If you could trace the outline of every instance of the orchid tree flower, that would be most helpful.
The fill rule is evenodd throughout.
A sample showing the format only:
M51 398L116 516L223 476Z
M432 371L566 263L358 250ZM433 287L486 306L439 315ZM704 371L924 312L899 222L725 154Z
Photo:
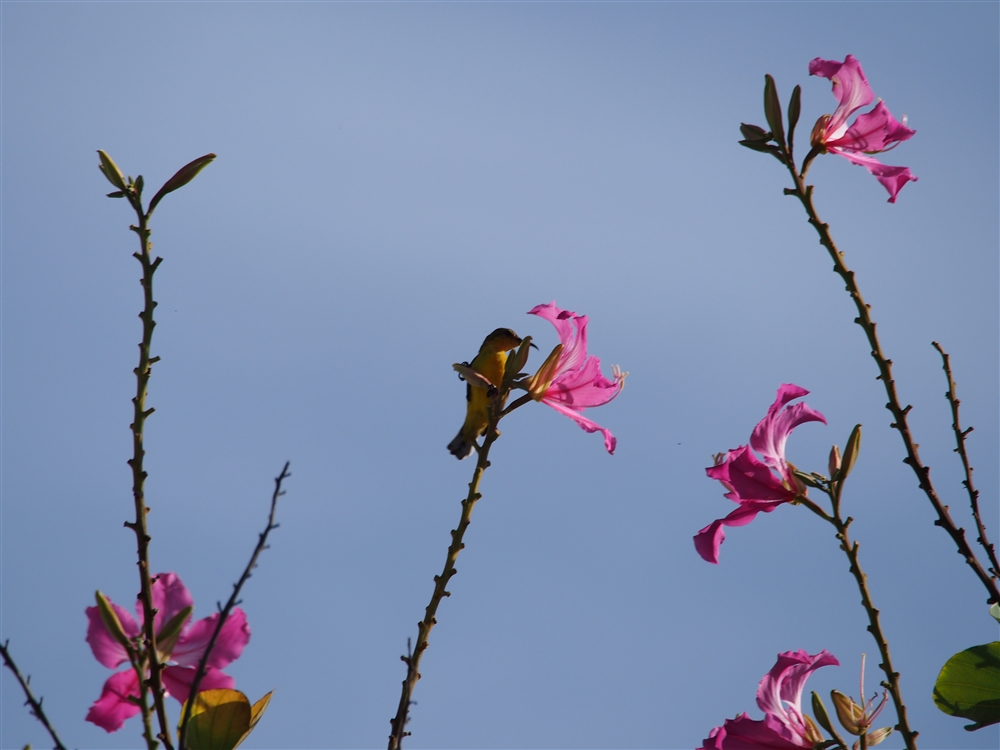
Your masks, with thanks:
M602 432L607 451L613 455L617 440L610 431L585 418L582 413L586 408L604 405L614 399L621 392L626 375L617 366L613 366L613 379L609 380L601 373L600 360L594 356L588 356L586 330L589 317L558 308L554 302L535 306L529 313L550 321L556 329L560 342L531 379L527 387L533 399L542 402L572 419L586 432Z
M857 110L871 103L875 98L858 61L850 54L841 62L816 58L809 63L809 74L831 79L838 106L833 115L823 115L816 123L811 134L811 146L820 153L833 153L867 169L890 193L889 203L895 203L897 195L906 182L918 180L907 167L885 165L869 155L887 151L914 135L915 131L907 127L895 119L881 100L867 113L859 115L852 125L848 126L847 119Z
M805 683L810 673L823 666L839 664L838 660L826 650L811 656L802 649L779 654L775 665L761 681L757 693L757 705L765 714L764 720L752 720L745 712L733 719L725 721L723 726L714 728L699 750L796 750L802 748L812 748L825 741L812 718L802 712L801 701Z
M136 667L141 647L137 645L142 636L143 612L141 602L136 603L138 621L125 609L115 604L98 592L98 606L86 608L88 627L86 639L96 659L105 667L115 669L125 662L130 664L128 669L115 673L105 682L101 695L89 710L86 719L109 732L117 731L127 719L139 713L140 685ZM192 596L175 573L163 573L155 577L152 589L153 608L157 611L154 621L160 661L169 664L163 669L162 680L166 691L182 703L188 698L199 662L216 627L220 612L189 625L193 604ZM250 637L250 631L244 611L236 607L227 619L212 650L199 690L235 687L235 680L220 670L240 656Z
M699 531L694 540L696 550L706 561L717 564L720 545L725 539L724 526L741 526L749 523L761 512L770 512L780 505L794 500L805 493L805 487L794 477L794 467L785 459L785 444L793 429L803 423L812 421L827 422L822 414L803 403L788 405L790 401L806 395L810 392L794 384L782 384L778 389L776 398L765 416L754 428L749 444L716 456L715 465L706 469L707 476L720 481L729 491L724 496L740 505L726 517L715 521ZM756 458L754 451L761 455L761 459Z

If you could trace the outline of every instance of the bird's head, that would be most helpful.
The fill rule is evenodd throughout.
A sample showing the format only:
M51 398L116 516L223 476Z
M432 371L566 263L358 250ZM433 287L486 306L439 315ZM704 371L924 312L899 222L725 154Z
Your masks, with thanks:
M514 331L508 328L497 328L486 337L480 349L480 353L497 353L511 350L517 348L520 344L522 340Z

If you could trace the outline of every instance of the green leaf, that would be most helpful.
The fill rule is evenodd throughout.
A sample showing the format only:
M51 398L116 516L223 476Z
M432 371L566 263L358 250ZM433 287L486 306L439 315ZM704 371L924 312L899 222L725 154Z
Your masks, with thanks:
M229 689L214 689L199 692L195 698L187 728L187 745L190 750L232 750L250 730L252 711L249 701L243 693ZM186 710L186 702L181 711L182 717Z
M778 97L774 80L768 73L765 77L764 102L764 108L767 121L775 140L784 148L785 143L785 138L782 120L781 106Z
M935 703L944 713L972 720L974 724L965 727L969 732L1000 722L1000 640L990 643L972 647L954 655L944 665L934 686L933 697Z
M798 122L800 114L800 107L801 87L796 84L790 99L788 111L788 140L790 149L793 142L794 136L794 132Z
M160 189L156 194L150 203L148 213L151 214L161 199L166 195L184 186L196 177L199 172L216 158L216 155L210 153L194 160L183 167L174 174Z
M126 184L124 178L120 170L108 154L102 150L98 150L100 161L99 168L111 184L122 191L127 190Z
M251 709L251 715L249 727L236 744L237 748L254 729L269 704L273 691L270 691L253 705Z
M1000 603L994 603L989 610L989 614L1000 622Z

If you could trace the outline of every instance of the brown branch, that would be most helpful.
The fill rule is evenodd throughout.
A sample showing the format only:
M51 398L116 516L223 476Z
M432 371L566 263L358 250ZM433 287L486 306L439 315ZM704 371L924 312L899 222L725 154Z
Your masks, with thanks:
M785 194L797 197L805 208L809 222L817 231L820 242L827 250L834 263L834 270L844 281L846 288L858 311L855 321L864 331L871 348L871 354L879 369L878 379L882 381L888 397L886 407L893 415L891 426L899 432L904 444L906 456L903 460L915 473L919 487L927 497L939 517L934 523L944 529L952 538L959 553L983 584L989 595L988 602L1000 602L1000 591L995 580L985 571L965 538L965 530L956 525L951 517L947 506L942 503L930 479L930 468L921 462L907 419L911 406L901 407L891 369L893 362L884 355L876 331L876 325L870 314L870 306L866 304L855 281L855 274L846 265L829 232L829 226L821 221L812 202L812 186L808 186L789 158L785 163L794 181L795 189L785 188Z
M459 554L464 547L463 537L471 521L471 514L476 503L481 497L479 487L484 472L489 466L488 456L491 446L499 436L497 427L500 411L499 399L495 399L482 447L478 447L478 458L467 496L462 502L462 512L458 527L451 531L452 541L448 548L442 574L434 576L434 589L423 620L418 623L418 637L411 653L408 647L408 655L399 658L407 665L407 673L403 682L396 716L390 721L392 730L388 742L388 750L400 750L403 738L409 735L405 728L409 718L409 709L414 688L420 678L419 667L421 658L428 645L429 634L436 623L436 612L443 598L451 594L446 588L450 580L456 573L455 563Z
M932 342L933 347L942 355L943 366L948 382L948 390L945 395L950 404L953 418L953 426L956 442L955 452L959 454L964 468L965 478L962 483L968 492L973 516L977 526L978 536L977 541L985 550L992 567L990 571L994 579L1000 574L1000 567L993 544L987 540L985 526L982 521L978 502L979 492L975 489L972 478L973 469L970 465L965 445L966 436L974 429L970 427L963 431L960 424L959 409L960 401L957 397L956 386L950 366L950 358L938 342Z
M257 560L262 551L268 548L267 539L270 532L279 526L274 522L278 498L285 494L281 489L283 481L291 476L288 470L291 462L286 462L281 472L275 479L275 488L272 496L267 525L264 531L260 534L258 543L239 581L234 585L232 593L225 607L220 610L220 616L213 633L200 660L192 683L179 729L178 748L184 750L187 746L187 730L198 689L206 672L209 658L224 625L234 607L241 602L238 599L241 588L250 577L257 564Z
M43 698L36 699L30 687L30 675L26 679L20 672L9 653L9 640L0 644L0 654L6 667L13 673L26 697L25 705L30 706L30 713L40 721L47 731L55 744L55 750L67 750L45 714L42 706Z

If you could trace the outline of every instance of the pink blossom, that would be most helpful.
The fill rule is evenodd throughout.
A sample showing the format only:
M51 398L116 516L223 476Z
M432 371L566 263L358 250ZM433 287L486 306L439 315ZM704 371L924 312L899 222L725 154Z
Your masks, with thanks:
M596 356L588 356L586 330L588 320L587 316L560 309L553 303L537 305L528 312L550 321L556 328L560 343L532 379L529 389L533 397L572 419L587 432L601 431L608 452L614 454L616 439L611 432L581 415L585 409L607 404L621 392L626 374L613 367L613 380L609 380L601 374L600 361Z
M889 203L894 203L898 193L907 181L918 181L908 168L884 165L868 154L882 153L915 135L915 131L902 124L895 120L881 99L869 113L860 114L849 128L846 121L855 111L871 103L875 98L858 61L848 54L843 63L815 58L809 65L809 73L830 79L839 105L833 115L824 115L816 122L811 137L812 146L823 152L835 153L858 165L864 166L890 193Z
M88 627L86 639L96 659L107 668L114 669L124 663L130 664L128 668L111 676L105 683L100 697L92 706L85 719L110 732L117 731L127 719L139 713L141 708L133 701L140 697L138 677L130 662L128 651L109 631L102 618L98 606L86 608ZM166 638L158 644L161 662L169 663L160 674L167 693L183 703L188 697L197 667L217 624L220 612L191 624L185 623L176 639ZM251 636L244 612L238 607L232 610L224 625L208 660L205 673L198 690L235 687L234 679L220 670L239 657ZM158 611L154 618L154 628L159 636L164 625L193 604L193 598L175 573L165 573L156 576L152 588L153 607ZM136 602L137 620L125 609L108 600L129 640L141 635L144 620L141 602Z
M717 564L719 549L725 537L724 526L741 526L749 523L761 512L771 512L780 505L795 500L801 489L785 457L785 444L793 429L804 422L814 421L827 422L822 414L803 403L788 406L789 402L810 392L792 384L782 384L778 389L776 398L765 416L754 428L749 444L719 455L715 465L706 469L707 476L721 482L729 491L724 496L740 505L726 517L715 521L698 532L694 539L696 550L706 561ZM758 452L763 460L757 458L753 451Z
M812 671L826 665L839 665L838 659L825 650L811 657L803 650L779 654L775 665L760 682L757 693L757 705L765 714L764 720L752 720L745 712L711 731L700 750L763 750L767 749L792 750L802 748L812 748L824 740L812 719L803 713L801 703L805 682Z

